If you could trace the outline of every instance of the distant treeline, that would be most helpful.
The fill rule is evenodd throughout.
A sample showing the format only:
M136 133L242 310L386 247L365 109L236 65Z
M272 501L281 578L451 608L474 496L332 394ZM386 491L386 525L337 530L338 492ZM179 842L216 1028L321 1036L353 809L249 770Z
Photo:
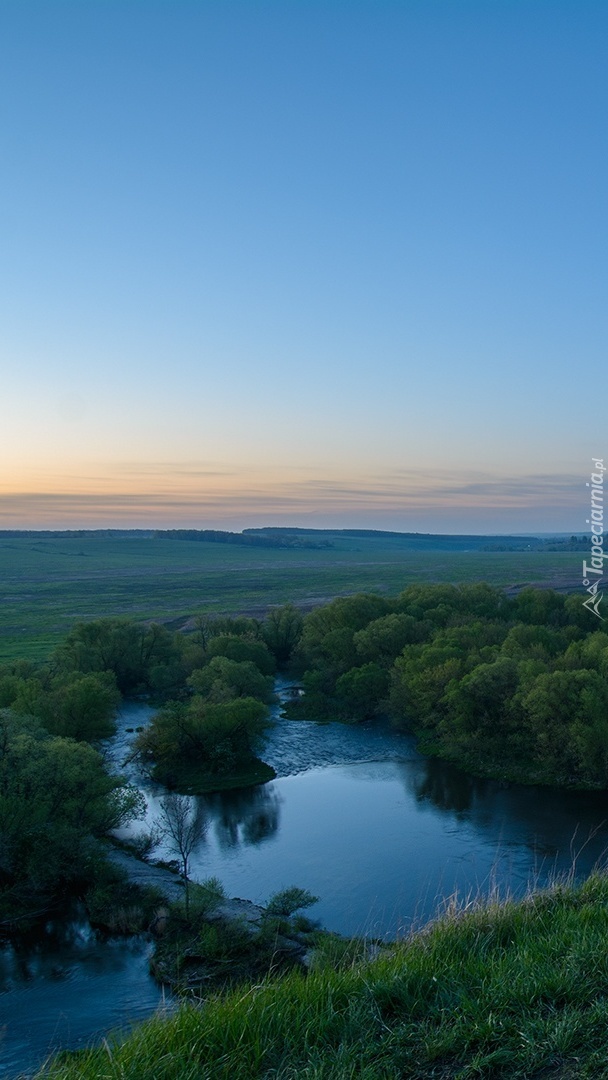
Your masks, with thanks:
M244 529L243 534L286 535L297 534L301 535L324 536L334 535L348 537L367 537L371 538L378 537L415 538L434 538L434 534L416 533L396 531L366 529L321 529L301 527L257 527ZM465 538L463 537L446 537L444 539Z
M153 535L153 530L147 529L81 529L79 530L0 530L0 539L28 538L37 540L42 539L64 539L81 538L102 539L106 538L113 539L127 538L140 539L150 539Z
M486 542L490 539L501 541L516 541L520 543L543 543L538 537L493 536L469 534L437 534L367 529L321 529L292 527L265 527L243 529L243 534L286 535L297 534L319 536L336 536L362 538L383 538L388 537L404 539L456 541L473 541Z
M529 551L586 551L590 543L590 536L585 534L546 537L495 535L437 534L364 529L319 529L299 527L265 527L245 529L241 532L210 529L91 529L69 530L0 530L0 540L17 539L46 540L71 539L158 539L230 544L249 547L314 549L331 548L343 541L355 540L397 541L406 550L429 550L502 552Z
M189 541L200 541L209 543L231 544L250 547L281 548L318 548L331 546L329 541L309 541L290 534L283 536L251 535L251 531L247 530L241 533L219 530L178 529L174 530L157 530L152 534L154 539L163 539Z
M565 552L578 551L582 552L587 551L591 543L591 537L587 535L574 535L564 538L556 537L532 540L516 538L511 538L509 542L505 542L498 538L491 538L492 542L487 544L479 550L488 551L515 551L524 550L531 547L542 552Z
M591 538L587 535L557 536L545 537L496 535L438 534L361 529L344 529L326 530L307 528L266 527L243 529L243 535L287 539L299 536L314 537L319 543L323 537L328 545L337 540L399 540L406 549L427 550L471 550L504 552L523 551L584 551L589 545Z

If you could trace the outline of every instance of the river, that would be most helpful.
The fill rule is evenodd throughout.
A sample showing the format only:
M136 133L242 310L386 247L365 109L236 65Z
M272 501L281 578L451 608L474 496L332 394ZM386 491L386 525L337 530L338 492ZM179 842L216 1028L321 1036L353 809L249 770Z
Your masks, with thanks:
M295 883L321 898L311 913L328 928L343 933L392 938L433 917L455 893L463 900L491 893L519 895L574 867L582 876L604 857L608 844L608 798L605 793L555 791L476 779L447 764L418 754L413 738L393 731L387 723L351 725L287 720L278 712L261 756L277 771L277 779L261 786L199 798L208 824L206 834L192 858L192 878L219 877L228 892L263 904L273 892ZM146 721L145 706L136 706L124 718L115 746L126 759L133 728ZM136 833L154 822L163 790L148 781L143 787L148 803L148 820L125 829L125 835ZM141 776L132 764L131 780L142 784ZM284 696L290 685L280 684Z
M63 918L50 919L28 943L0 948L0 1076L4 1079L34 1072L51 1051L64 1048L77 1049L98 1040L111 1030L124 1029L155 1011L170 1007L171 1001L149 974L148 964L153 945L146 936L106 937L92 930L83 911L76 907Z
M276 709L275 722L261 755L277 772L276 780L255 788L200 797L208 828L190 863L194 880L218 876L229 894L264 904L273 892L290 885L302 886L320 898L309 914L331 930L391 939L434 917L455 894L463 904L480 895L520 896L531 886L545 885L553 875L574 869L581 877L603 860L608 844L608 799L605 793L560 792L474 779L451 766L419 755L411 737L393 732L387 724L347 725L286 720ZM48 1049L50 1033L56 1035L56 1045L75 1045L124 1019L134 1019L158 1006L160 993L145 972L147 942L105 944L96 940L92 975L90 955L65 957L59 948L54 974L46 961L33 963L24 982L16 972L15 959L0 999L7 1026L5 1045L9 1048L15 1032L23 1044L34 1008L43 1028L34 1053ZM111 756L143 790L148 803L147 820L124 830L130 836L154 823L163 789L142 777L135 762L126 764L135 730L147 722L153 711L144 704L129 704L121 711L118 733L108 749ZM10 1061L0 1076L13 1076L17 1050ZM161 848L155 853L166 858L173 854ZM94 985L86 1006L83 993ZM105 989L106 963L111 976ZM290 687L279 685L284 696ZM18 1062L24 1069L27 1055Z

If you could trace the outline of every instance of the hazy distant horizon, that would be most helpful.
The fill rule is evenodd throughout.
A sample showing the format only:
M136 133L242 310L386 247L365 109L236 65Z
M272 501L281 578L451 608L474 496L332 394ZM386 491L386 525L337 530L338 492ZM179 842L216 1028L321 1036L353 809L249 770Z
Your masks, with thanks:
M195 515L191 517L152 517L145 513L139 519L136 515L121 517L105 516L57 518L53 516L7 520L0 515L0 531L34 531L127 530L138 529L146 531L175 529L218 530L241 532L247 529L276 528L334 530L348 530L355 529L438 535L520 536L585 535L589 528L585 523L562 524L558 521L553 527L546 521L536 524L516 523L514 515L501 515L496 517L494 524L465 517L456 517L446 520L406 520L399 516L385 517L368 515L341 517L330 514L314 514L291 517L287 515L207 518Z
M359 531L426 537L495 537L516 540L526 538L546 539L555 537L586 536L581 532L561 532L553 531L544 533L539 531L534 532L502 533L472 533L414 532L403 530L378 530L362 527ZM184 527L165 525L148 527L140 526L128 527L104 526L77 528L42 528L8 529L0 528L0 533L32 533L36 532L61 534L69 532L79 533L86 532L152 533L174 529L179 530ZM356 525L351 528L322 528L299 526L282 526L287 531L301 530L308 535L315 532L326 533L347 533L358 531ZM246 527L242 530L217 530L242 534L251 529L277 528L261 525ZM214 530L213 526L196 526L196 531Z

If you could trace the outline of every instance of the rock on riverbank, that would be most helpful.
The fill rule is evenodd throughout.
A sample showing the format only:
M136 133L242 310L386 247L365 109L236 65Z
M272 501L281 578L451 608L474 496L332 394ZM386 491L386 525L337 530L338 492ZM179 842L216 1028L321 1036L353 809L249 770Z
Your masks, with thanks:
M184 883L182 878L168 869L148 863L121 849L111 848L109 854L111 861L128 875L129 880L142 887L151 886L160 890L169 902L184 900ZM216 907L207 916L208 922L223 919L237 919L253 928L259 926L266 910L248 900L237 898L219 900Z

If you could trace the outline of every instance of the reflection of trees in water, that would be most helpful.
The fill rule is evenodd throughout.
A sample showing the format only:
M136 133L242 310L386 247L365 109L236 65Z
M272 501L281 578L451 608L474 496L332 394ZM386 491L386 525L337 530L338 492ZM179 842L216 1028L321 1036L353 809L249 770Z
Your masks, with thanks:
M484 797L488 792L488 786L493 782L471 776L461 771L454 766L436 759L424 759L419 769L406 768L401 771L406 788L413 794L417 801L429 801L441 810L462 814L470 810L475 800Z
M217 793L207 797L207 808L220 848L232 848L241 844L256 846L274 835L278 831L280 816L280 799L272 783L251 788Z
M13 992L39 978L71 981L73 973L77 979L80 973L73 965L92 965L94 973L120 972L128 962L128 954L136 954L147 946L139 936L121 940L119 948L111 948L103 936L92 929L82 901L67 902L66 909L42 923L35 924L14 943L4 943L0 949L0 992ZM21 1005L15 1001L18 1012L25 1011L25 999Z
M608 801L604 792L579 792L513 784L470 776L451 764L430 758L421 761L417 768L405 764L399 769L405 789L419 802L429 803L442 812L466 819L475 830L480 840L496 842L497 850L516 847L533 855L535 872L568 871L574 864L580 872L588 873L598 864L608 867Z

